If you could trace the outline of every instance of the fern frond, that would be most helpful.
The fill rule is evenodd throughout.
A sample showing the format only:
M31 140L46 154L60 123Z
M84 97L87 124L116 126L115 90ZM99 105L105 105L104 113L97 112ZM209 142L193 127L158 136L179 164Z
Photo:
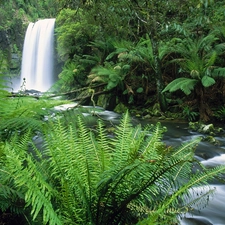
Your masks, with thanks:
M104 126L105 126L101 120L98 120L98 127L97 134L98 132L97 139L92 141L96 141L95 145L93 142L92 146L94 147L95 155L96 153L96 158L98 162L100 170L100 173L105 171L108 169L109 169L111 158L111 154L113 150L112 146L110 144L109 146L107 134L104 128Z
M128 49L126 48L117 48L114 52L110 53L106 58L106 60L110 60L111 59L115 56L121 54L119 53L124 53L128 51Z
M213 66L216 60L218 55L216 51L213 51L207 54L203 57L203 61L205 61L205 67L208 68L211 66Z
M116 69L111 67L107 68L99 66L97 67L92 69L92 73L90 79L91 77L93 82L94 80L98 81L102 81L104 83L108 83L107 86L107 90L110 90L117 86L122 80L123 79L121 75L120 74L120 70Z
M35 131L41 131L46 124L43 121L45 117L49 115L51 108L57 105L68 102L69 101L59 100L53 101L49 99L44 96L39 98L39 100L35 99L35 98L23 96L19 97L11 98L8 96L0 96L0 112L1 116L0 125L1 129L0 130L0 134L2 138L9 138L12 134L25 132L29 129Z
M195 139L176 148L168 148L161 140L164 128L159 125L147 127L142 130L141 126L133 126L128 112L126 112L116 129L114 137L108 138L103 122L99 121L97 129L93 130L86 126L81 116L76 116L76 122L68 120L65 122L63 117L58 117L49 122L43 133L43 144L42 149L38 149L31 141L32 133L31 131L22 136L13 138L4 149L5 158L4 163L4 168L15 185L24 194L27 205L31 206L33 219L42 215L44 224L96 224L100 225L107 224L129 224L130 218L144 220L147 216L152 225L164 215L163 219L173 215L197 202L197 199L189 202L185 205L185 200L191 193L191 188L198 187L217 175L225 172L225 166L209 170L203 167L201 172L192 173L192 166L194 150L200 139Z
M215 47L215 49L218 55L224 54L223 53L225 49L225 43L219 43L221 44L217 44Z
M204 87L209 87L216 83L216 81L211 77L206 75L202 77L201 82Z
M87 178L85 167L83 164L84 160L83 151L85 149L79 149L80 146L75 142L78 138L78 133L70 125L69 129L65 126L64 126L59 118L57 118L57 123L51 124L51 130L45 137L45 154L48 158L50 178L60 192L62 191L62 195L56 196L62 210L62 217L68 219L67 214L71 215L70 220L70 224L72 220L75 222L82 221L82 216L81 209L89 205L89 201L88 196L87 189L86 176Z
M184 143L180 146L176 148L176 149L172 155L174 157L179 157L183 156L181 157L186 160L190 160L193 156L194 150L201 140L201 138L198 138L194 139L189 142ZM183 157L186 153L190 153L192 154L187 157L189 158L183 158Z
M186 95L189 95L194 88L195 86L198 82L198 80L194 79L187 78L183 77L179 78L178 78L169 83L163 90L162 92L167 92L165 91L174 92L178 90L182 90Z
M38 162L33 161L32 157L27 154L23 148L23 150L19 147L19 149L14 148L15 149L11 149L8 145L6 149L7 157L7 165L14 180L16 186L26 188L25 199L28 205L32 206L31 214L33 215L34 220L42 210L43 216L43 222L45 223L49 222L50 225L62 224L52 205L50 200L53 194L53 190L51 186L46 182L45 176L42 175L43 170L40 171L40 166ZM24 152L22 154L17 151L20 149ZM19 141L18 146L22 144ZM27 164L24 167L23 162Z
M196 174L192 175L191 179L184 185L181 188L174 192L170 199L166 202L164 203L165 205L159 210L162 211L157 213L162 213L165 208L166 208L174 202L177 198L182 199L186 199L184 196L187 195L187 198L191 199L190 198L190 196L189 191L187 193L187 190L190 190L191 188L196 187L203 184L202 189L204 189L204 185L206 185L209 180L214 178L216 175L224 173L225 169L225 166L219 166L217 167L203 172L199 172ZM190 207L191 203L190 202L194 203L204 200L201 198L195 198L194 200L189 202L188 204ZM206 195L211 193L214 190L210 190L209 188L209 190L206 194ZM179 197L182 196L182 198Z
M83 55L82 59L80 59L81 64L82 63L91 66L89 65L95 66L96 66L96 65L101 63L101 57L98 55L96 54L92 56L90 55Z
M158 155L157 149L161 143L162 138L165 131L161 126L160 122L159 124L158 122L155 127L154 127L152 132L151 130L151 135L148 137L144 143L144 145L141 150L140 152L141 156L142 156L147 159L157 159L159 154ZM154 157L154 153L156 154Z
M225 78L225 68L216 68L212 70L212 76L216 78L219 77L223 78L224 76Z
M215 35L211 33L212 34L209 34L205 36L204 37L199 39L197 43L198 43L198 49L203 50L206 52L208 52L212 50L212 44L215 43L216 40L218 40L217 36L216 38Z
M122 161L123 162L125 162L128 160L130 151L130 147L129 149L130 144L133 140L132 131L131 126L132 128L130 117L128 112L126 112L123 116L121 121L119 125L118 125L115 133L116 137L112 140L113 148L114 148L113 155L113 163L116 165L123 165Z
M20 191L14 186L13 182L5 178L8 176L3 172L4 178L1 177L0 199L0 211L3 212L7 211L8 210L13 213L19 214L23 213L25 205L23 191L20 190Z

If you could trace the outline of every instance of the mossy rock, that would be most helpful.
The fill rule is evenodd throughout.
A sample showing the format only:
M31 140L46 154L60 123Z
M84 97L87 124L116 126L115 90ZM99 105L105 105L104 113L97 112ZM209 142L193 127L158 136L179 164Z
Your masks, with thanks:
M114 112L122 114L120 113L122 113L126 112L128 109L128 107L124 105L124 104L120 102L119 104L116 104L118 105L114 108Z
M214 137L210 135L205 137L204 136L203 141L206 141L214 145L215 145L219 146L220 144L220 142Z
M214 136L214 135L223 131L223 129L219 127L217 128L215 128L213 124L204 124L200 122L189 122L189 129L191 129L191 130L199 132L199 133L208 134L212 136Z

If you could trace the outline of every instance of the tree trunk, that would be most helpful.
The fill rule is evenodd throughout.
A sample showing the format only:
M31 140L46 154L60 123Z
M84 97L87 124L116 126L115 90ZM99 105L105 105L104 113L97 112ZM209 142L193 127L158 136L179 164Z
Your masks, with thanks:
M157 96L161 111L164 112L165 112L167 108L167 104L165 96L162 92L164 85L162 77L161 65L161 61L159 57L158 42L158 40L157 35L158 37L157 28L157 22L155 17L153 14L152 18L153 20L153 25L151 29L150 36L151 41L152 45L153 54L155 67L156 82L157 92Z
M198 104L200 117L200 121L206 122L210 120L210 118L212 115L213 114L207 102L207 99L205 99L204 88L203 86L199 86L201 87L196 87L196 93L198 97Z

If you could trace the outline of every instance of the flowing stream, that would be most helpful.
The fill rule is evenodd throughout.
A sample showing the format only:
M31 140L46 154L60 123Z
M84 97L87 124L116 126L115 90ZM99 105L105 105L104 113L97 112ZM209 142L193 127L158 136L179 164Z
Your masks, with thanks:
M215 193L209 197L209 204L207 205L199 211L197 207L191 214L186 214L180 221L181 225L225 225L225 184L220 184L216 181L210 183L210 189L215 189ZM217 165L225 164L225 142L224 133L219 136L215 137L219 145L214 145L207 142L202 141L198 146L195 153L195 157L200 161L207 167L213 167ZM168 130L164 136L164 141L169 145L173 146L177 146L184 142L203 135L196 132L191 132L188 128L188 124L182 123L167 122L162 124L166 126ZM207 187L205 190L208 191Z

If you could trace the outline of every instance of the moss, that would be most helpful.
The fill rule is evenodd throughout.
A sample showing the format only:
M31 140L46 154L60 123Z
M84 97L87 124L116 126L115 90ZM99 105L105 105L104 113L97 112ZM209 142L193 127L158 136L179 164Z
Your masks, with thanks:
M117 105L114 109L115 112L119 113L123 113L127 111L128 109L128 107L124 105L124 104L120 102L118 105L117 103Z

